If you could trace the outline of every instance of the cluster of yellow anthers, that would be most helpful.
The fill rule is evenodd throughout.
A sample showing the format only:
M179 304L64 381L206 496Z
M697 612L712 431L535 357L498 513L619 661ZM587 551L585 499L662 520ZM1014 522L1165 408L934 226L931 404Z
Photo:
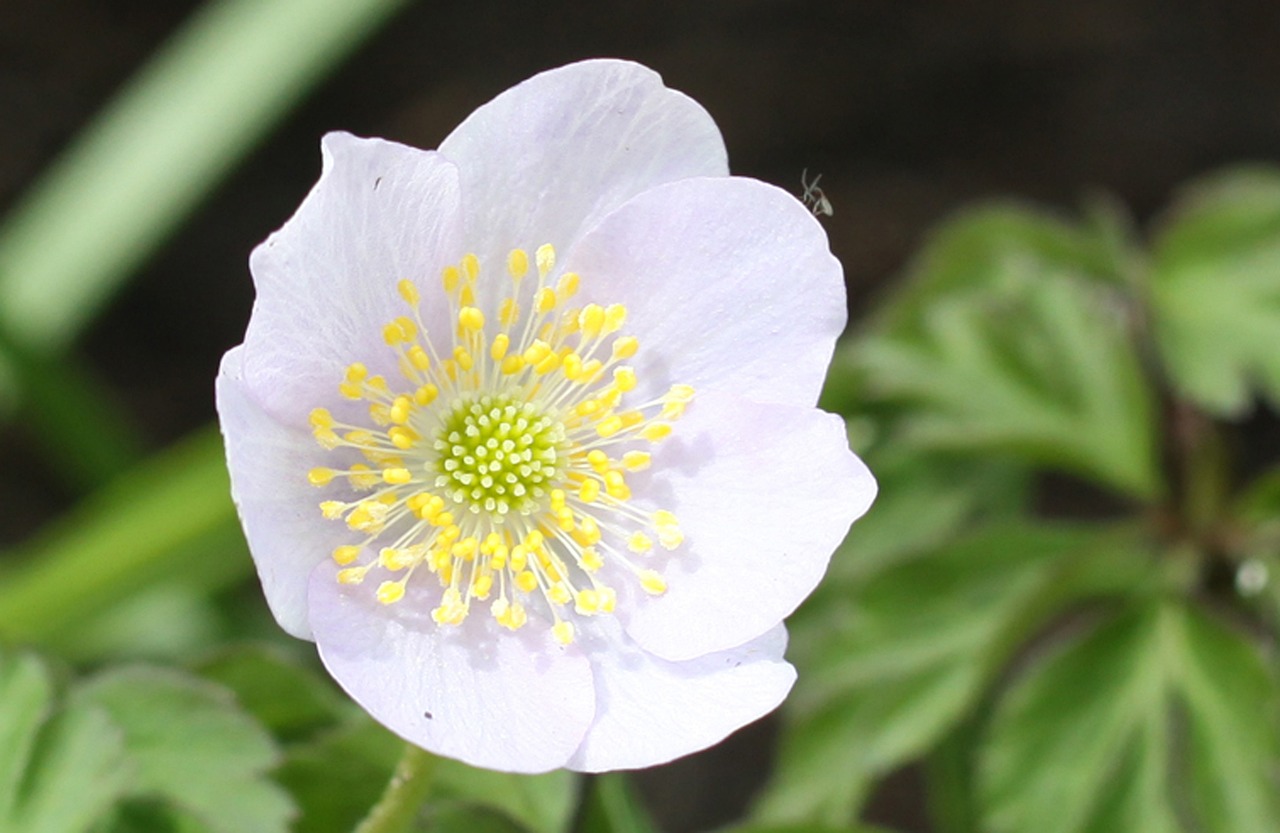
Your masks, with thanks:
M553 636L566 645L574 639L574 626L564 616L570 604L579 616L612 612L617 594L598 575L605 563L621 565L652 595L665 593L666 582L657 571L640 566L655 544L673 550L684 540L676 519L670 511L644 512L631 504L627 474L649 467L651 454L642 449L667 437L694 394L691 387L677 384L657 400L623 408L622 399L637 386L636 371L626 363L639 349L637 338L619 334L628 313L623 304L571 306L580 276L567 272L548 285L556 254L549 244L536 250L537 289L521 291L532 265L525 250L511 250L506 265L508 287L492 327L475 301L481 265L473 253L441 274L455 329L444 352L422 324L418 287L402 279L397 289L413 313L385 326L384 341L398 353L400 372L410 385L402 393L358 363L350 365L338 390L346 399L367 401L371 427L339 423L324 407L313 410L310 418L316 440L327 449L353 449L363 460L344 469L315 468L307 476L319 488L339 478L362 495L353 500L324 500L320 512L364 536L362 541L335 548L339 582L357 585L377 566L398 576L379 585L375 597L388 605L401 599L413 574L425 566L445 589L432 617L440 624L460 624L475 601L489 600L493 618L514 631L527 621L525 602L541 596L553 620ZM521 298L533 307L522 315Z

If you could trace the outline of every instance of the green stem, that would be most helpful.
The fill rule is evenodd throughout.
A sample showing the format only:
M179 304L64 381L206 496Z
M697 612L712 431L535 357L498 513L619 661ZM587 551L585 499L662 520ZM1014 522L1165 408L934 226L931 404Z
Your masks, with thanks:
M356 828L355 833L401 833L407 831L429 794L438 760L434 755L412 744L407 744L404 752L389 783L380 799Z

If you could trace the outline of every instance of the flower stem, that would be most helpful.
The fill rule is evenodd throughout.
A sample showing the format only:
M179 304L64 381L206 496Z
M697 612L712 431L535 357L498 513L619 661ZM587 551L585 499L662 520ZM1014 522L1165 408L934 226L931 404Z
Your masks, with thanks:
M438 759L432 754L412 744L406 744L405 750L382 796L356 828L355 833L402 833L410 829L410 825L425 801L431 787Z

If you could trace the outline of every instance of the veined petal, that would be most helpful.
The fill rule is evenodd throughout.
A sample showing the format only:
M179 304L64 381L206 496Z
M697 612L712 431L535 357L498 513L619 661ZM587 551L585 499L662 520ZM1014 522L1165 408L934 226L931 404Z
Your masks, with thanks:
M502 631L485 616L472 616L456 627L442 628L431 619L432 589L412 585L408 595L394 606L382 606L365 587L342 585L335 579L337 567L326 563L315 569L310 584L311 623L322 661L338 683L377 720L402 737L430 751L458 759L478 767L535 774L564 766L581 742L596 710L590 663L579 650L557 645L546 628L529 628L513 634Z
M330 133L322 142L323 162L321 177L290 220L254 250L249 261L258 295L245 340L244 381L270 413L302 426L318 392L336 389L344 368L356 356L389 356L381 340L382 325L404 312L395 286L407 277L429 292L438 292L440 269L460 255L459 195L456 169L440 155L377 139L362 139L343 133ZM444 302L426 305L425 324L449 329ZM394 372L395 366L388 358L386 367L371 367L374 372Z
M440 152L458 165L462 180L467 237L475 252L501 256L512 246L536 246L546 242L566 249L586 227L637 193L663 183L691 176L726 176L727 158L719 130L703 108L687 96L664 87L658 74L642 66L619 60L592 60L544 72L512 88L472 113L440 146Z
M627 330L638 338L643 348L634 362L640 379L653 384L685 383L697 390L726 390L751 399L810 406L816 402L834 346L846 322L845 295L841 264L828 252L825 234L809 210L790 194L755 180L740 178L695 178L656 187L641 194L603 219L566 257L566 268L590 277L583 287L582 302L627 298Z
M782 658L786 645L786 629L781 624L747 645L681 662L667 662L639 649L611 620L597 620L602 630L609 630L594 671L598 717L568 764L569 769L588 772L648 767L713 745L740 727L772 711L783 701L795 680L795 669Z
M307 621L306 581L317 563L323 562L336 542L332 525L316 523L317 494L302 476L321 459L322 452L307 431L286 426L267 413L246 386L242 375L243 347L235 347L224 356L216 383L216 404L226 448L232 493L269 606L280 625L294 637L311 638L310 627Z
M618 606L630 613L626 631L644 648L665 659L685 660L738 646L765 632L794 610L821 580L831 555L852 522L869 508L877 487L868 469L848 448L844 423L839 417L810 408L756 402L709 393L695 401L680 424L680 431L653 455L653 477L634 486L637 500L659 499L679 517L685 545L657 564L669 587L663 596Z

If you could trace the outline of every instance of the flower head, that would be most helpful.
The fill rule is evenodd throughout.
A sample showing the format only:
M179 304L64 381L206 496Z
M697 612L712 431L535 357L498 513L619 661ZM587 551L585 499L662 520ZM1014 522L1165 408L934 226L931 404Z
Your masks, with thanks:
M842 421L813 407L845 312L841 272L816 221L797 199L760 182L728 176L722 141L708 114L645 68L620 61L589 61L535 76L476 111L434 153L338 133L324 137L321 179L290 220L252 253L258 297L244 342L226 355L218 380L218 400L235 498L271 610L287 632L316 641L329 672L372 715L413 743L477 765L529 773L563 766L588 771L652 765L703 747L777 706L793 683L781 622L814 587L847 526L872 502L875 481L847 448Z

